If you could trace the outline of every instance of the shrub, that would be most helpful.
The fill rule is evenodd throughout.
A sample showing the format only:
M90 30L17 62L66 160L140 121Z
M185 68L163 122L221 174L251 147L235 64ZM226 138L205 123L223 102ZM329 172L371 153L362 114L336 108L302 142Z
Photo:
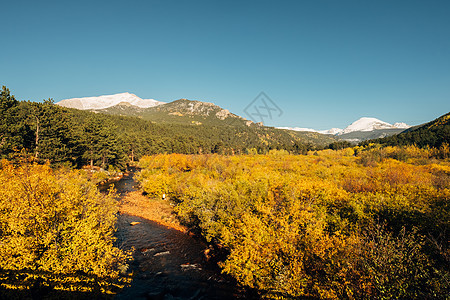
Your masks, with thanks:
M141 162L144 168L139 176L145 191L159 190L161 185L174 202L177 216L194 231L202 234L209 242L218 243L227 249L229 254L221 264L224 272L232 275L242 284L258 289L266 298L288 298L309 297L326 299L445 298L449 287L448 256L450 191L448 184L449 162L427 158L431 150L408 147L381 148L370 144L366 149L323 150L314 155L296 156L274 152L267 155L247 155L230 157L217 155L180 157L172 155L164 155L143 158ZM189 162L189 171L185 167L185 161Z
M38 284L57 289L74 290L91 290L95 287L104 292L110 288L119 275L119 267L123 268L128 255L114 246L114 230L116 221L117 203L112 194L100 194L95 185L90 182L77 171L54 171L49 166L25 163L16 167L3 160L0 172L0 255L1 286L26 289Z

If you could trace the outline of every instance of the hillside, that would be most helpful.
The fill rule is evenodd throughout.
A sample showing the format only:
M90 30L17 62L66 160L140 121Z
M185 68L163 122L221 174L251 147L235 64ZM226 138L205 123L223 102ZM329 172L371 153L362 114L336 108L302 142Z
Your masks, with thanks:
M253 122L236 115L212 103L184 99L180 99L172 102L152 107L142 108L126 103L120 103L114 106L103 109L95 109L94 111L107 114L139 117L143 119L158 123L171 123L195 125L222 125L245 126L251 126Z
M236 148L241 148L241 145L256 144L261 143L270 148L279 148L288 149L297 143L306 144L322 147L326 146L336 141L334 137L314 132L299 132L268 127L243 118L224 109L212 103L184 99L180 99L169 103L147 108L141 108L125 103L120 103L114 106L103 109L97 109L92 111L103 114L127 117L135 117L146 121L150 121L162 128L180 128L175 133L177 136L181 132L189 132L189 136L197 137L202 135L202 139L217 141L215 137L220 136L223 142L232 141Z
M105 114L137 117L157 123L171 123L197 125L205 124L208 125L219 125L250 126L253 122L231 113L227 110L220 107L212 103L182 99L167 103L162 102L151 99L142 99L135 95L130 93L120 93L122 94L108 95L93 97L75 98L62 100L55 104L60 106L82 110L88 110Z
M134 152L137 156L160 153L187 153L198 154L207 153L240 154L247 153L253 149L260 153L266 153L272 149L284 149L294 153L304 153L308 150L322 148L337 140L318 134L300 133L261 126L228 126L194 125L171 123L155 123L135 117L112 115L103 115L116 125L118 134L134 148Z
M6 87L2 88L0 99L0 112L2 116L0 124L0 158L14 159L22 151L33 156L40 162L48 161L53 165L65 165L81 167L86 165L97 166L104 168L113 167L124 168L129 159L136 160L145 155L160 153L206 154L214 153L231 155L235 154L256 153L265 154L274 149L282 149L294 154L306 153L307 151L320 149L335 141L333 138L314 133L298 133L255 124L212 104L196 101L180 100L168 105L162 105L162 109L151 111L157 116L184 120L184 122L157 122L146 120L141 116L111 114L113 109L129 112L149 109L122 103L113 107L107 115L101 110L83 110L56 105L50 100L46 100L42 103L16 100Z
M391 146L398 145L409 145L414 144L420 147L428 146L433 147L439 147L445 143L450 143L450 113L448 113L430 122L418 127L412 128L401 133L393 136L378 139L374 139L367 142L373 142Z

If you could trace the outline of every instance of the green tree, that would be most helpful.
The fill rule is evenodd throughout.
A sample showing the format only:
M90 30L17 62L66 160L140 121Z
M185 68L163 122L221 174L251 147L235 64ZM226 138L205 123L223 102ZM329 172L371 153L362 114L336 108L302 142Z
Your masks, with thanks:
M53 100L49 99L41 103L28 103L30 113L28 121L34 132L34 154L35 158L41 161L49 160L52 164L71 163L76 164L76 158L79 154L79 133L80 125L75 122L73 114L65 108L54 105Z
M91 115L86 121L84 125L84 131L81 143L82 142L84 146L84 151L83 158L87 160L91 167L95 165L100 166L104 168L111 164L124 168L127 160L125 152L116 132L117 127L108 119L104 117L96 115Z
M4 85L0 94L0 116L1 114L0 123L0 157L6 158L15 151L18 151L25 147L24 142L29 134L29 130L23 120L24 120L21 116L21 108L18 101L15 98Z

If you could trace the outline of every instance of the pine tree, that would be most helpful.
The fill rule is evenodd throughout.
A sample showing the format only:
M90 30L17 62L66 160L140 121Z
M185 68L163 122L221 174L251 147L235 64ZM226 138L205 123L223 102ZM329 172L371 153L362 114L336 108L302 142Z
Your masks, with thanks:
M49 160L52 164L71 163L76 164L76 158L79 154L79 150L77 146L79 142L79 125L75 123L74 117L67 109L54 105L53 100L49 99L41 103L28 103L30 113L28 121L34 132L34 155L36 159L43 162Z
M93 115L85 120L83 137L81 141L84 146L83 158L86 159L91 167L95 165L105 168L108 164L116 165L120 168L124 168L127 160L121 143L116 132L116 126L104 116Z
M29 130L25 124L20 104L5 86L3 86L0 95L0 157L5 158L17 151L19 151L25 147L24 143L29 133Z

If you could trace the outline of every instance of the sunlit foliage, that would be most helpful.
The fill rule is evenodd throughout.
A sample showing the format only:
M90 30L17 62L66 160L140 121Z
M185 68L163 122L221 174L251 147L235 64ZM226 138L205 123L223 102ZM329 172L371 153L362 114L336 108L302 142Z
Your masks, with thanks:
M114 246L114 235L117 209L117 202L111 193L107 195L100 194L95 185L87 180L81 171L54 171L47 165L40 165L27 162L16 166L2 160L0 167L0 284L1 288L12 288L25 290L46 288L59 290L111 292L119 282L119 269L124 270L128 254Z
M225 272L234 276L240 283L258 289L267 297L303 297L364 299L419 298L446 298L449 287L449 233L450 161L436 160L436 149L420 149L413 146L380 148L370 145L336 151L326 150L299 156L274 151L267 155L226 156L212 155L193 156L183 155L159 155L143 158L140 163L143 168L139 178L143 188L150 196L160 196L165 192L176 205L175 209L180 219L194 231L201 233L206 239L227 248L230 254L221 264Z

